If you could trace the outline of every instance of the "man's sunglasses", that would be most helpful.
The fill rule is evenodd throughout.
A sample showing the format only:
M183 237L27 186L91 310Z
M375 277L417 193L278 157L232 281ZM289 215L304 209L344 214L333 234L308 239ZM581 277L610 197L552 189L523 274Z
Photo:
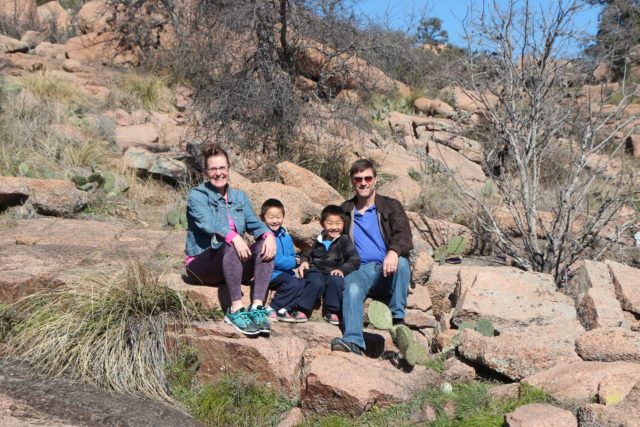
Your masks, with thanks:
M367 183L371 183L372 182L374 177L372 176L366 176L364 177L353 177L354 182L358 184L362 183L363 181Z

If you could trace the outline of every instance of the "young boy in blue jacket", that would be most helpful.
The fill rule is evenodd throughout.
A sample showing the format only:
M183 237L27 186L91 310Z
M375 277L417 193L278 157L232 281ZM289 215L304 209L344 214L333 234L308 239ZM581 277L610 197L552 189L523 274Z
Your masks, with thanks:
M273 272L268 288L276 290L276 294L271 300L268 311L270 319L285 322L298 322L298 320L290 314L295 302L304 289L305 281L296 277L293 271L300 263L300 258L296 255L291 237L282 226L284 221L285 211L283 204L279 200L271 198L262 203L260 216L263 221L276 236L276 253Z

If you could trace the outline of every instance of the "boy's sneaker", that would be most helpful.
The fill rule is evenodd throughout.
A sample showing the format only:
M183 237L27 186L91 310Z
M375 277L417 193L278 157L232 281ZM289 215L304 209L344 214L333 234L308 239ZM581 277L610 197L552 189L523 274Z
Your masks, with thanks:
M358 345L354 343L345 340L341 338L334 338L331 342L331 351L338 351L349 352L353 353L357 355L362 355L362 351Z
M232 313L228 308L223 321L232 326L238 331L246 335L256 335L260 333L260 327L254 323L248 312L244 308L240 308L236 312Z
M323 316L324 320L333 325L339 326L340 322L340 320L337 314L333 313L328 313Z
M249 309L248 313L252 320L254 324L256 324L259 328L259 332L269 334L271 333L271 326L268 318L267 317L267 310L262 306L258 306L254 309Z
M291 314L294 323L303 323L308 321L306 314L300 311L293 311Z
M269 306L268 305L265 309L266 315L270 322L274 322L278 320L277 315L275 310L274 310Z
M284 310L281 310L276 313L277 319L280 322L294 323L295 319L289 313L289 312L283 309Z

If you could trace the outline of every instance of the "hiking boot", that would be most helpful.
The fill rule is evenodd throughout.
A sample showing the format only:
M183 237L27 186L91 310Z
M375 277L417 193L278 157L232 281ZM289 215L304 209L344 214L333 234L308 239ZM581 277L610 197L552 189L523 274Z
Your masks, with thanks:
M260 333L271 334L271 326L268 318L267 317L267 310L262 306L258 306L254 309L249 309L248 313L252 320L254 324L256 324L259 328Z
M256 335L260 333L260 327L254 323L248 312L242 307L232 314L229 308L225 315L224 320L226 323L234 327L238 331L246 335Z
M362 355L362 351L360 347L356 344L345 340L341 338L334 338L331 342L331 351L338 351L349 352L353 353L357 355Z
M294 311L290 313L294 323L303 323L308 321L308 318L306 314L300 311Z
M294 323L295 319L291 316L287 310L281 310L276 313L277 319L280 322Z
M324 320L333 325L339 326L340 322L340 320L337 314L332 313L328 313L323 316L323 318Z

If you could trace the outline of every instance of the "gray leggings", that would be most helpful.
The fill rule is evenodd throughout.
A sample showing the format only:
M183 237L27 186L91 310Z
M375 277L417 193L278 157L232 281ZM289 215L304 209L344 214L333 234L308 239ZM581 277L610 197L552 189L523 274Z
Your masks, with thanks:
M233 245L224 243L217 249L209 248L190 262L186 268L187 274L191 281L207 285L217 285L225 283L229 291L231 301L241 300L242 295L241 288L241 282L246 282L254 277L253 295L251 299L265 300L269 283L274 267L274 261L264 262L260 254L264 243L264 239L260 239L250 247L253 256L244 262L240 260Z

